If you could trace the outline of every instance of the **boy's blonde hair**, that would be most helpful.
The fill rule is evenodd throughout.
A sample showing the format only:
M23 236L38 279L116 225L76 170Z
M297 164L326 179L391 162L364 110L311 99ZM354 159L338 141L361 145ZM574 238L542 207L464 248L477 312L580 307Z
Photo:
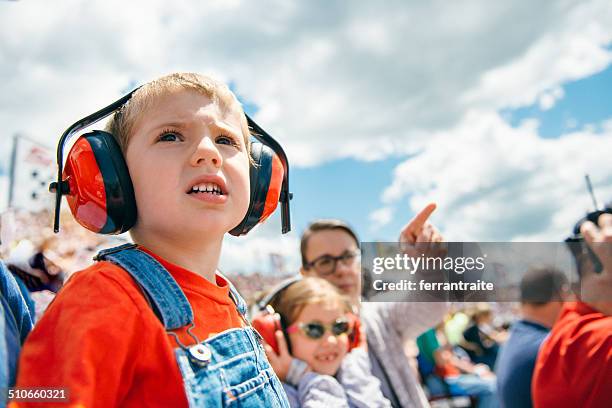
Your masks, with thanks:
M289 325L296 321L301 312L306 306L314 304L325 306L337 307L347 312L351 312L351 306L348 298L341 294L335 286L322 278L312 277L306 277L292 284L284 290L270 303L274 310L284 317L286 325Z
M248 153L250 146L250 134L245 114L239 101L226 85L210 77L195 73L171 73L146 84L137 90L126 104L113 115L107 124L105 130L113 135L125 156L134 126L142 114L155 103L156 99L166 94L180 90L194 90L209 98L221 108L224 115L234 112L240 116L242 134Z

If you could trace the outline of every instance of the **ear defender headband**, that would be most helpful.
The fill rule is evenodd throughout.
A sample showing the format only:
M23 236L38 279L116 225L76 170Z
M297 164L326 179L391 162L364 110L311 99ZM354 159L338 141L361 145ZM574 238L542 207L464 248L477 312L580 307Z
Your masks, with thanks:
M289 353L292 352L290 339L287 332L288 324L286 317L281 315L275 311L271 305L278 296L289 287L295 283L300 281L302 277L294 277L286 280L280 283L270 291L270 293L257 303L258 312L252 319L252 325L278 355L279 349L275 334L278 329L282 331L286 341ZM359 346L361 339L360 335L361 327L359 318L350 312L349 317L350 321L353 326L353 330L349 336L348 352Z
M66 196L71 212L79 224L94 232L104 234L120 234L128 231L136 223L137 211L134 190L126 163L120 148L112 134L104 131L96 130L86 133L79 137L68 154L64 165L63 155L64 147L74 134L114 113L125 105L139 88L138 88L104 108L76 122L63 133L58 143L57 152L58 175L57 181L50 184L49 190L56 194L54 225L54 231L58 232L62 196ZM252 137L250 153L254 164L250 163L250 183L251 191L249 207L243 220L229 232L236 236L245 235L254 227L269 217L280 202L281 208L282 234L291 230L289 202L293 195L289 191L289 166L287 157L280 144L245 114Z

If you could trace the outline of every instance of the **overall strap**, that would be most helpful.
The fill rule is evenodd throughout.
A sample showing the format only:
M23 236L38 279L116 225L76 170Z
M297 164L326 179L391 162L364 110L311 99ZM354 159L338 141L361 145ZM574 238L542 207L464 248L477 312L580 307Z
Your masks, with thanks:
M176 281L166 269L153 257L137 248L136 244L125 244L120 246L100 251L93 259L98 261L103 260L112 262L126 270L140 286L152 307L154 312L168 331L182 327L193 322L193 312L186 297Z
M221 276L225 280L229 286L230 291L229 294L230 297L236 306L237 310L245 320L247 317L248 306L231 281L218 271L217 270L217 274Z

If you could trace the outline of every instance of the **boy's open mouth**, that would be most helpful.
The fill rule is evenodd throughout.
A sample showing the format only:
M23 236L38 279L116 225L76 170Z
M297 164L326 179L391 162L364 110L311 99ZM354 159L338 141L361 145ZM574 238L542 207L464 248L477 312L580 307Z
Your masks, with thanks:
M202 183L192 187L187 193L190 194L207 194L220 195L224 195L222 188L218 185L214 183Z

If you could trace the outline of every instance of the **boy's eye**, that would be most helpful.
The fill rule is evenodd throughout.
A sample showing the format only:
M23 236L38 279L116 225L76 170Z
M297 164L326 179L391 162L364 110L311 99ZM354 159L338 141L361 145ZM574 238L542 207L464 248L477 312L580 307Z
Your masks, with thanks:
M216 143L234 146L239 148L239 145L234 138L226 135L220 135L215 139Z
M165 142L172 142L180 140L180 135L176 132L169 131L165 131L160 134L158 141Z

